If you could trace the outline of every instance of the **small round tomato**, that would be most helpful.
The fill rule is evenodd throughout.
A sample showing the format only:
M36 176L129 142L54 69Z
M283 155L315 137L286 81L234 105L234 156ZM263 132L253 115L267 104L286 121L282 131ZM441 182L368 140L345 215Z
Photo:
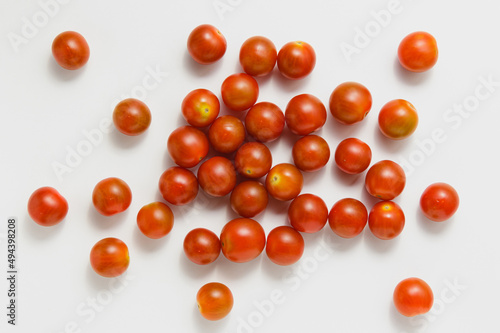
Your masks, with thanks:
M198 170L198 181L202 189L208 194L215 197L221 197L230 193L234 188L236 184L236 172L231 161L224 157L219 156L215 156L202 163Z
M199 187L197 178L190 170L180 167L171 167L164 172L160 177L159 182L159 190L165 200L174 205L184 205L189 203L195 199L198 193Z
M294 228L298 231L308 233L314 233L320 231L326 224L328 216L328 209L324 201L318 196L311 194L301 194L292 201L288 209L288 218L291 225Z
M322 137L315 135L307 135L296 141L292 149L292 155L294 163L301 171L310 172L316 171L324 167L328 163L330 156L330 150L328 144Z
M153 239L158 239L164 237L172 230L174 222L174 216L170 208L165 204L161 202L153 202L142 207L138 213L137 218L137 224L141 232L146 236Z
M259 87L257 81L250 75L243 73L231 75L224 80L221 87L221 94L224 104L230 109L234 111L244 111L250 108L256 103L259 93Z
M406 69L412 72L423 72L429 70L436 64L438 57L438 50L437 43L434 37L430 33L420 31L412 33L406 36L401 42L398 49L398 56L400 64Z
M272 154L267 146L259 142L248 142L241 146L236 153L235 160L235 167L239 174L245 177L254 179L262 177L268 173L272 166Z
M390 139L399 140L407 138L416 130L418 123L418 115L414 106L408 101L402 99L398 99L389 102L384 105L381 110L378 118L379 128L384 135Z
M127 245L119 239L115 238L104 238L96 243L91 250L90 257L90 262L92 267L96 273L104 277L115 277L119 276L125 272L129 265L130 259Z
M245 126L249 135L261 142L270 142L275 140L280 137L285 125L285 117L281 109L273 103L267 102L261 102L254 105L247 113L245 120Z
M339 143L335 152L335 161L340 170L349 174L357 174L361 173L367 169L371 162L372 154L370 147L364 142L356 138L348 138Z
M81 34L73 31L65 31L67 32L60 33L54 40L52 44L52 54L58 64L62 67L68 70L76 70L84 66L88 62L90 55L90 50L86 40Z
M226 115L218 118L214 121L209 130L208 135L209 142L216 151L221 153L228 154L237 150L245 140L245 128L240 119L230 115Z
M368 89L360 83L352 82L345 82L336 87L330 96L329 105L331 113L336 120L345 125L350 125L362 121L368 114L372 105L372 97Z
M257 181L251 180L242 182L235 187L232 192L230 197L230 201L233 211L243 217L250 218L255 216L264 211L268 203L268 194L264 185Z
M204 285L198 292L196 298L198 308L201 314L205 319L213 321L219 320L227 316L230 312L233 306L234 301L233 296L229 288L221 283L213 282Z
M291 227L287 226L280 226L275 228L268 234L266 248L266 253L269 259L275 264L285 266L294 264L302 257L305 245L303 237L298 231Z
M316 57L314 49L308 43L301 41L296 41L294 42L290 42L284 45L280 50L278 54L277 61L278 69L283 76L289 79L300 79L311 73L315 66L316 62Z
M55 189L51 187L41 187L33 192L29 198L27 207L30 217L38 224L42 226L52 226L61 222L67 214L68 210L68 204L65 198Z
M366 208L363 203L356 199L350 198L344 198L335 203L330 211L328 218L329 224L333 232L339 236L345 238L353 238L360 234L366 226L368 218L368 213Z
M246 40L243 44L240 50L239 59L241 66L246 73L253 76L264 76L270 73L275 66L277 58L277 51L275 45L268 38L260 36L255 36Z
M132 194L130 189L126 182L118 178L112 177L101 180L99 183L97 183L93 191L92 196L93 205L99 213L105 216L110 216L125 211L130 206L132 198Z
M213 232L204 228L197 228L190 231L185 238L183 244L184 253L189 260L199 265L206 265L212 263L219 257L221 249L219 237Z
M233 262L241 263L250 261L258 257L265 248L266 238L264 230L258 222L252 219L246 218L238 218L230 221L223 227L220 237L222 252L227 259Z
M399 205L391 201L382 201L375 204L369 214L368 223L370 229L374 236L380 239L389 240L398 236L403 230L405 223L405 215Z
M321 128L325 124L327 117L327 112L323 103L315 96L308 94L301 94L292 98L287 105L285 112L285 118L286 124L292 133L299 135L307 135Z
M167 142L167 148L170 156L175 163L180 166L186 168L190 168L196 166L199 162L205 158L209 150L209 142L205 134L201 131L191 126L182 126L173 131L170 135Z
M187 48L189 53L195 61L201 64L210 64L215 62L222 58L226 51L227 45L226 39L216 27L207 24L203 24L195 28L190 34L187 41Z
M411 317L427 313L432 308L434 299L432 290L428 284L420 278L413 277L402 280L396 287L394 291L393 298L394 304L397 310L404 316Z
M422 194L420 200L420 207L425 216L429 219L436 222L441 222L447 220L453 216L459 207L459 197L457 191L451 186L445 183L434 183L426 188Z
M391 200L398 196L404 189L406 182L406 177L403 169L395 162L388 160L383 160L373 165L368 171L365 178L365 187L369 194L377 198L384 200Z
M293 199L299 195L303 186L303 176L299 169L293 165L288 163L284 163L274 166L267 175L265 184L269 194L280 201L287 201Z
M113 121L116 128L125 135L134 136L141 134L149 128L151 121L151 113L146 104L139 100L132 98L128 98L118 103L113 112Z
M218 117L220 110L220 102L216 95L206 89L197 89L190 92L184 99L181 107L183 116L190 125L196 127L204 127L210 125Z

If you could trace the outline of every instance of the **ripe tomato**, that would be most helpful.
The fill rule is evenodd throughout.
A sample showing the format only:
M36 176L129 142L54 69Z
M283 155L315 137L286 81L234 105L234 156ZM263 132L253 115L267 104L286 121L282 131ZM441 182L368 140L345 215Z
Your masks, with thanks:
M196 299L199 311L205 319L213 321L219 320L227 316L230 312L233 306L234 301L233 296L229 288L222 283L212 282L201 287L197 294Z
M101 180L99 183L97 183L93 191L92 197L93 205L99 213L105 216L110 216L125 211L130 206L132 198L132 194L130 189L126 182L118 178L112 177Z
M65 198L55 189L51 187L41 187L33 192L29 198L27 207L30 217L38 224L42 226L52 226L57 224L63 220L67 214L68 210L68 204Z
M248 74L254 76L264 76L270 73L275 66L277 58L277 51L275 45L268 38L260 36L255 36L246 40L241 47L239 55L239 61L244 71Z
M284 45L280 50L278 54L277 61L278 69L283 76L289 79L301 79L311 73L315 66L316 60L315 50L308 43L301 41L296 41L294 42L290 42Z
M292 155L294 163L300 170L307 172L311 172L319 170L328 163L330 156L330 150L328 144L322 137L315 135L307 135L296 141L292 149Z
M178 165L185 168L190 168L196 166L199 162L205 158L209 150L209 143L205 134L201 131L191 126L182 126L173 131L170 135L167 142L167 149L173 161Z
M367 169L371 162L372 154L370 147L364 142L358 139L354 138L348 138L339 143L335 152L335 161L340 170L349 174L357 174L361 173Z
M183 244L184 253L189 260L199 265L206 265L212 263L219 257L221 249L220 241L217 235L208 229L202 228L197 228L190 231L185 238Z
M369 214L368 223L370 229L374 236L380 239L389 240L398 236L403 230L405 223L405 215L399 205L391 201L382 201L375 204Z
M205 192L215 197L220 197L229 194L234 188L236 184L236 172L231 161L224 157L215 156L202 163L198 170L198 180L201 187Z
M153 239L158 239L167 235L172 229L174 222L174 216L170 208L165 204L161 202L153 202L142 207L139 211L137 217L137 224L141 232L146 236Z
M288 218L292 227L301 232L310 233L314 233L321 230L326 224L328 216L328 209L324 201L318 196L311 194L301 194L294 199L291 203L288 210Z
M96 243L91 250L90 257L90 262L92 267L96 273L104 277L117 277L125 272L129 265L130 259L127 245L119 239L115 238L104 238Z
M287 105L285 112L285 120L288 127L294 134L301 135L307 135L321 128L325 124L327 117L327 111L321 100L314 96L309 94L301 94L292 98Z
M201 64L210 64L216 62L225 54L227 46L226 39L218 29L211 25L204 24L195 28L190 34L187 41L187 48L189 53L195 61Z
M272 156L268 147L260 142L248 142L241 146L238 150L235 157L235 167L239 174L248 178L254 178L252 179L260 178L267 174L271 168L272 164Z
M259 87L257 81L250 75L243 73L231 75L224 80L221 87L221 94L224 104L230 109L234 111L244 111L250 108L256 103L259 93Z
M79 33L72 31L66 31L56 36L52 44L52 54L58 64L62 67L68 70L75 70L81 68L88 62L90 55L89 47L84 37Z
M297 262L303 255L305 245L303 237L298 231L291 227L287 226L280 226L275 228L268 234L266 248L266 253L268 257L273 263L284 266L291 265Z
M261 102L254 105L247 113L245 120L245 126L249 135L261 142L270 142L276 140L281 134L285 125L285 116L279 107L272 103L268 102Z
M395 162L388 160L383 160L373 165L368 171L365 178L365 186L368 193L377 198L384 200L391 200L398 196L404 189L406 182L406 177L403 169Z
M275 166L271 169L267 175L265 185L269 194L275 198L282 201L287 201L293 199L299 195L303 186L303 176L299 169L293 165L288 163L283 163Z
M423 72L429 70L436 64L438 57L438 49L436 40L432 35L426 32L415 32L406 36L401 42L398 49L398 56L400 64L406 69L412 72Z
M397 310L403 315L409 317L427 313L432 308L434 299L432 290L428 284L421 279L414 277L402 280L396 287L394 291L393 298L394 304Z
M113 121L116 128L125 135L134 136L141 134L149 128L151 121L151 113L146 104L139 100L132 98L127 98L129 99L122 100L115 108L113 112Z
M209 130L208 135L209 142L216 151L221 153L228 154L236 151L243 142L244 142L246 133L243 123L236 117L230 115L226 115L218 118L214 121Z
M378 121L381 132L387 137L391 139L398 140L404 139L408 137L416 130L418 123L418 115L414 106L408 101L402 99L398 99L386 103L382 108L379 114Z
M336 120L345 125L350 125L362 121L368 114L372 105L372 97L368 89L360 83L352 82L345 82L336 87L330 96L329 105L331 113Z
M210 125L216 119L219 114L220 108L220 102L216 95L206 89L197 89L190 92L184 99L181 107L183 116L190 125L196 127L204 127Z
M229 221L223 228L220 237L222 252L227 259L233 262L241 263L250 261L258 257L265 247L266 242L266 238L264 230L258 222L252 219L246 218L239 218Z
M433 221L440 222L447 220L452 217L457 210L459 205L459 196L455 189L451 186L445 183L434 183L426 188L420 199L420 206L422 211L427 218Z
M257 181L251 180L242 182L235 187L230 196L230 201L233 211L243 217L250 218L255 216L264 211L268 203L268 194L264 185Z
M180 167L171 167L162 174L159 180L159 190L165 200L174 205L184 205L189 203L195 199L198 193L198 181L195 175L190 170Z
M333 232L339 236L345 238L352 238L360 234L366 226L368 218L368 213L366 208L363 203L356 199L350 198L345 198L336 202L331 209L328 217L330 226Z

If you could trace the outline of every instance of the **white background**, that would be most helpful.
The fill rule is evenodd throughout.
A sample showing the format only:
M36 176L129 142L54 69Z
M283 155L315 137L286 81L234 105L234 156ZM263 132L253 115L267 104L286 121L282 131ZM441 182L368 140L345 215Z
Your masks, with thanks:
M6 271L5 226L8 216L17 216L19 236L18 327L6 325L6 280L0 282L1 331L16 332L376 332L498 332L500 253L498 214L498 160L500 88L498 83L488 91L481 80L500 81L499 6L497 0L463 1L402 0L381 28L372 13L387 10L390 0L280 1L249 0L193 1L73 1L48 7L49 17L38 1L0 0L0 109L2 114L0 191L1 243L0 266ZM300 93L313 93L327 105L330 94L337 85L350 79L368 86L374 99L371 113L362 123L348 128L335 123L330 114L322 132L333 153L337 144L346 137L356 136L371 145L374 162L385 158L407 163L407 189L396 200L407 214L404 232L393 241L380 241L367 230L355 239L342 240L327 227L316 235L304 235L307 248L301 261L292 267L277 267L264 254L248 264L232 264L222 256L211 266L199 267L185 259L182 249L183 237L194 227L206 227L217 233L235 215L228 206L228 198L208 199L202 194L186 209L172 208L176 219L173 231L162 240L149 240L137 230L135 216L142 205L160 199L156 184L162 172L172 164L165 149L169 133L184 122L179 109L184 95L196 88L208 88L220 96L220 83L230 74L241 71L237 58L242 41L254 35L268 36L279 48L288 41L305 40L316 49L317 61L314 71L305 80L290 82L276 72L260 81L260 101L272 101L284 110L289 99ZM144 135L130 139L114 131L105 134L73 168L58 179L53 169L54 162L65 164L68 151L85 145L85 133L96 129L110 119L115 103L135 91L152 109L153 123ZM370 208L375 201L364 192L363 176L347 177L339 172L331 160L322 171L305 175L304 191L320 195L330 207L343 196L359 198ZM427 74L412 74L402 71L395 58L399 42L408 32L427 30L437 38L440 53L437 65ZM401 142L391 142L378 134L377 115L383 104L396 97L410 100L418 110L421 122L413 137ZM126 277L115 283L96 275L89 266L89 252L95 241L111 236L120 238L129 245L131 261ZM400 316L392 305L392 292L397 282L412 275L425 279L434 290L436 303L431 313L414 320ZM419 214L418 199L427 185L437 181L449 182L460 192L461 204L456 216L445 223L432 223ZM66 219L56 227L42 228L27 216L26 206L30 193L42 186L54 186L67 198L70 208ZM221 61L210 66L197 65L188 56L185 43L192 28L203 23L212 23L225 35L229 47ZM108 218L99 216L91 205L91 190L99 180L112 176L123 178L131 187L134 200L127 212ZM50 49L53 38L64 30L76 30L85 36L91 48L90 62L80 71L68 72L55 65ZM211 281L221 281L231 288L236 302L230 316L218 322L206 322L197 311L194 298L200 286ZM287 223L286 204L272 200L266 212L256 218L267 231ZM291 144L297 139L286 130L282 139L270 145L275 163L291 161ZM142 85L150 70L161 72L154 88L146 91ZM447 111L465 103L470 110L460 116ZM340 49L348 43L359 50L347 58ZM370 29L369 41L355 40L359 30ZM436 129L445 139L436 144L429 141ZM476 89L489 95L474 106ZM26 40L15 48L10 40L16 34ZM270 305L272 293L281 295L277 304ZM36 31L26 26L38 23Z

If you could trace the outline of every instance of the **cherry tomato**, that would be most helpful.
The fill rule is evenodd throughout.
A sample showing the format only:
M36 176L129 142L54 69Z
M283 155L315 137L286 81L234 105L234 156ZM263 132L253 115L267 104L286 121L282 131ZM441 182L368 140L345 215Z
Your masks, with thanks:
M210 230L203 228L197 228L190 231L186 236L183 243L184 253L189 260L199 265L206 265L212 263L219 257L221 249L220 241L218 236Z
M230 312L233 306L234 301L233 296L229 288L221 283L213 282L204 285L198 292L196 298L198 308L201 314L205 319L213 321L219 320L227 316Z
M259 87L257 81L250 75L243 73L231 75L224 80L221 87L221 94L224 104L230 109L234 111L244 111L250 108L256 103L259 93Z
M401 42L398 49L398 56L400 64L406 69L412 72L423 72L432 68L436 63L438 59L438 49L436 40L432 35L426 32L415 32L406 36Z
M141 134L149 128L151 121L151 113L146 104L139 100L132 98L127 98L129 99L122 100L115 108L113 112L113 121L116 128L125 135L134 136Z
M404 189L406 182L406 177L403 169L395 162L388 160L383 160L373 165L368 171L365 178L365 186L368 193L377 198L384 200L391 200L398 196Z
M218 156L215 156L202 163L198 170L198 180L201 187L206 193L215 197L220 197L229 194L234 188L236 184L236 172L231 161L226 158Z
M321 230L326 224L328 216L328 209L324 201L318 196L311 194L301 194L294 199L291 203L288 210L288 218L292 227L301 232L310 233L314 233Z
M453 216L459 207L459 196L455 189L451 186L445 183L434 183L426 188L420 199L420 207L425 216L429 219L436 222L441 222L447 220Z
M272 103L268 102L261 102L254 105L247 113L245 120L245 126L249 135L261 142L270 142L276 140L281 134L285 125L285 116L279 107Z
M27 207L30 217L38 224L42 226L52 226L61 222L67 214L68 210L68 204L65 198L55 189L51 187L41 187L33 192L29 198Z
M101 180L99 183L97 183L93 191L92 197L93 205L99 213L105 216L110 216L125 211L130 206L132 198L132 194L130 189L126 182L118 178L112 177Z
M339 236L345 238L352 238L360 234L366 226L368 218L368 213L366 208L363 203L356 199L350 198L345 198L336 202L331 209L328 217L330 226L333 232Z
M189 126L182 126L173 131L170 135L167 142L167 149L173 161L178 165L185 168L190 168L196 166L199 162L205 158L209 150L209 143L205 134L196 128Z
M360 83L352 82L345 82L336 87L330 96L329 105L331 113L336 120L345 125L350 125L362 121L368 114L372 105L372 97L368 89Z
M316 171L324 167L328 163L330 156L330 150L328 144L322 137L315 135L307 135L296 141L292 149L292 155L294 163L301 171L310 172Z
M371 162L372 154L370 147L364 142L358 139L354 138L348 138L339 143L335 152L335 161L340 170L349 174L357 174L361 173L367 169Z
M254 179L262 177L268 173L272 166L272 156L268 147L262 143L256 142L248 142L241 146L238 150L235 157L235 166L238 173L245 177Z
M242 182L235 187L230 196L230 201L233 211L243 217L250 218L255 216L264 211L268 203L268 194L264 185L259 182L252 180Z
M368 223L370 229L374 236L380 239L389 240L398 236L403 230L405 223L405 215L399 205L391 201L382 201L375 204L369 214Z
M414 106L408 101L402 99L398 99L389 102L384 105L380 111L378 121L381 132L387 137L391 139L398 140L404 139L408 137L416 130L418 123L418 115Z
M288 127L292 133L299 135L307 135L321 128L325 124L327 117L327 111L321 100L314 96L309 94L301 94L292 98L287 105L285 112L285 120Z
M171 167L162 174L159 180L159 190L165 200L174 205L184 205L189 203L195 199L198 193L199 187L197 178L190 170L180 167Z
M283 76L289 79L300 79L311 73L315 66L316 60L315 50L308 43L301 41L296 41L294 42L290 42L284 45L280 50L278 54L277 61L278 69Z
M137 218L137 224L141 232L146 236L153 239L158 239L167 235L172 229L174 222L174 216L170 208L165 204L161 202L153 202L142 207L138 213Z
M227 259L233 262L241 263L250 261L258 257L265 247L266 242L266 238L264 230L258 222L252 219L246 218L239 218L229 221L223 228L220 237L222 252Z
M246 133L244 125L237 117L226 115L216 119L211 126L208 133L208 139L213 148L218 152L228 154L236 151L239 147L244 142Z
M303 255L305 245L303 237L298 231L291 227L287 226L280 226L275 228L268 234L266 248L266 253L268 257L273 263L284 266L291 265L297 262Z
M220 108L220 102L216 95L206 89L197 89L190 92L184 99L181 107L183 116L190 125L196 127L204 127L212 124L219 114Z
M68 70L76 70L84 66L88 62L90 55L89 47L84 37L79 33L72 31L66 31L56 36L52 44L52 54L58 64L62 67Z
M293 199L299 195L303 186L303 176L299 169L293 165L288 163L283 163L275 166L271 169L267 175L265 184L269 194L275 198L282 201L287 201Z
M96 273L104 277L117 277L124 273L128 268L130 260L128 248L124 242L116 238L104 238L96 243L91 250L90 257L90 262L92 267Z
M240 50L239 59L241 66L246 73L253 76L264 76L270 73L275 66L277 58L277 51L275 45L268 38L260 36L255 36L246 40L243 44Z
M432 308L434 299L432 290L428 284L421 279L414 277L402 280L396 287L394 291L393 298L394 304L397 310L404 316L411 317L427 313Z
M190 34L187 41L187 48L189 53L195 61L201 64L210 64L215 62L222 58L226 51L227 45L226 39L218 29L211 25L204 24L195 28Z

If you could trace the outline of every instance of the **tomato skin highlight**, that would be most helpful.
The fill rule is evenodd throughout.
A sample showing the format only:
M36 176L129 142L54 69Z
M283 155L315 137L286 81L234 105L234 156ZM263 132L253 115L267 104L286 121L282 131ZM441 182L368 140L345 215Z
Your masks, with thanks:
M268 234L266 248L266 253L269 259L274 263L278 265L285 266L291 265L297 262L302 257L304 250L304 240L301 234L293 228L288 226L280 226L275 228Z
M370 91L362 84L355 82L344 82L336 87L332 93L329 100L329 105L330 111L335 120L345 125L351 125L362 121L368 114L372 105L372 97Z
M266 240L266 236L263 228L257 221L247 218L237 218L228 222L222 229L220 237L222 252L227 259L233 262L240 263L251 261L259 256L265 248Z
M389 101L384 105L381 110L378 118L379 128L383 135L394 140L401 140L406 138L415 132L418 124L418 115L416 109L410 102L400 99Z
M206 319L212 321L220 320L227 316L231 311L234 303L234 299L231 291L226 285L216 282L213 282L206 284L200 288L196 296L196 301L201 315Z
M267 206L268 202L268 194L264 185L257 181L251 180L242 182L235 187L232 192L230 197L230 201L233 211L243 217L251 218L263 212Z
M208 153L209 149L209 141L205 134L197 128L190 126L182 126L173 131L170 135L167 142L167 149L172 160L178 165L185 168L191 168L197 165L200 161L204 159Z
M268 147L260 142L248 142L241 146L236 153L235 158L235 167L239 174L247 178L255 179L263 177L268 173L272 166L272 155Z
M316 62L316 55L312 46L305 42L301 41L295 41L285 44L279 51L277 59L277 65L281 74L288 79L294 80L303 78L311 73L315 66Z
M419 31L407 35L400 43L398 50L398 58L402 67L409 71L418 73L427 71L433 67L437 63L438 57L438 49L436 40L432 35L426 32Z
M245 128L241 120L233 116L225 115L216 119L210 127L208 134L208 139L215 151L225 154L228 154L236 151L245 139Z
M190 231L185 237L183 244L184 253L189 260L198 265L206 265L215 261L219 256L221 251L221 247L219 238L216 234L209 230L204 228L197 228Z
M404 188L406 183L406 176L401 166L394 162L389 160L384 160L376 163L368 170L365 179L365 187L368 193L377 198L384 200L391 200L400 195Z
M200 187L208 194L214 197L221 197L230 193L236 185L236 172L231 161L224 157L216 156L209 159L203 163L198 170L197 176Z
M199 128L208 126L213 123L218 116L220 111L220 102L216 95L206 89L195 89L186 95L181 106L183 117L191 126Z
M427 313L432 308L434 301L434 296L432 290L428 284L420 278L413 277L402 280L396 287L393 294L393 301L398 312L407 317L412 317Z
M54 58L59 65L65 69L70 70L76 70L81 68L88 62L90 55L90 50L86 40L81 34L73 31L65 31L56 36L52 44L52 53Z
M301 170L305 172L314 172L324 167L328 162L330 158L330 150L327 142L322 137L315 135L306 135L295 142L295 143L292 149L292 157L295 165Z
M368 223L370 229L374 236L383 240L389 240L398 236L403 230L405 223L405 215L399 205L391 201L382 201L375 204L369 214Z
M239 57L240 64L246 73L253 76L265 76L272 72L272 71L275 66L277 58L277 51L275 45L268 38L260 36L254 36L246 40L241 47Z
M255 104L258 98L259 92L259 87L257 81L251 76L245 73L232 74L224 80L221 86L221 94L223 102L230 110L241 112L247 110Z
M421 212L429 219L436 222L442 222L451 218L458 209L460 200L457 192L451 185L444 183L434 183L427 187L421 195L420 204Z
M348 138L340 142L335 151L335 162L339 169L348 174L359 174L365 171L369 166L371 162L372 156L371 148L364 142L356 138Z
M294 134L301 135L307 135L320 129L325 124L327 117L327 112L323 103L315 96L308 94L301 94L292 98L287 105L285 111L285 120L288 127Z
M283 131L285 124L285 117L281 109L273 103L267 102L261 102L252 106L251 108L247 113L245 119L245 126L249 135L253 137L258 141L263 142L270 142L279 138Z
M273 167L266 176L265 184L269 194L278 200L283 201L292 200L300 194L303 186L303 176L299 169L293 165L288 163L282 163Z
M356 199L350 198L345 198L336 202L331 209L328 218L330 227L334 233L343 238L353 238L360 234L364 229L368 220L368 213L366 208L363 203Z
M160 193L165 200L171 204L176 205L184 205L193 201L197 196L199 189L198 181L195 175L189 170L178 166L174 166L166 170L160 177L158 185Z
M227 47L227 43L225 38L217 28L211 25L204 24L195 28L190 34L187 41L187 49L192 58L197 62L204 65L211 64L222 58L226 51Z
M112 238L105 238L96 243L91 250L90 257L90 262L94 271L101 276L110 278L119 276L127 270L130 260L128 248L126 244L119 239L110 237Z
M66 199L55 189L51 187L41 187L32 193L28 201L27 209L30 216L36 223L42 226L53 226L61 222L67 214L69 207Z
M162 238L168 234L172 230L174 222L174 216L171 209L165 204L161 202L153 202L142 207L137 215L137 225L141 232L147 237L153 239L157 239Z
M292 201L288 209L288 218L292 227L298 231L308 233L314 233L320 231L326 224L328 217L328 209L324 201L320 197L313 194L306 193L298 196Z
M136 136L145 132L149 127L151 123L151 113L146 104L139 100L132 98L128 98L118 103L113 112L113 121L116 128L122 133L129 136Z
M92 195L93 205L100 214L106 216L111 216L123 212L130 206L132 199L132 193L127 183L120 179L115 177L111 177L102 180L95 186Z

